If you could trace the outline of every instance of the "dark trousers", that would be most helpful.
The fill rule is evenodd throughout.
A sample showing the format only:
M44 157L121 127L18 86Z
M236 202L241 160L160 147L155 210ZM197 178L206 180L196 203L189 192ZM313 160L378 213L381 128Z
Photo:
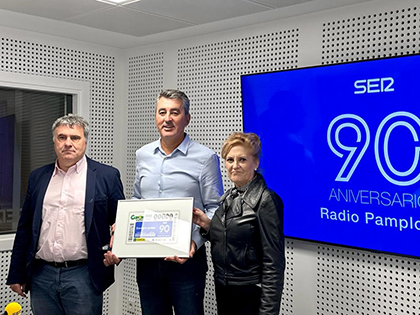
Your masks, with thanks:
M91 281L87 264L81 266L65 268L58 268L42 263L36 263L32 281L30 295L32 311L34 315L43 315L47 314L62 315L102 315L102 310L103 297L102 292L97 292Z
M203 304L204 296L206 273L207 266L205 261L201 261L202 266L196 266L200 260L194 261L195 257L181 265L177 263L164 261L163 258L145 258L137 260L137 281L140 293L140 300L143 315L172 315L174 310L176 315L204 315L204 308Z
M215 283L215 290L217 303L218 315L258 315L259 311L261 292L261 288L256 285L229 285L225 286Z

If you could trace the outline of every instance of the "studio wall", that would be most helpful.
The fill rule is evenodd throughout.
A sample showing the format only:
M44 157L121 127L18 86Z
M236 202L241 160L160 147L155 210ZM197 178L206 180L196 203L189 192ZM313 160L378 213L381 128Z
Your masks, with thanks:
M155 98L162 88L180 88L191 98L191 122L187 129L190 136L218 153L225 138L233 131L242 130L240 75L245 74L416 53L420 53L420 0L376 0L335 9L302 14L289 9L287 16L280 11L278 19L241 28L231 29L227 26L225 31L184 38L178 37L160 42L158 34L153 44L122 50L7 28L0 26L0 80L3 73L19 73L40 78L50 77L89 82L91 86L89 116L93 131L90 146L90 156L104 163L118 167L122 173L126 197L131 198L135 172L135 150L159 137L154 122ZM419 291L420 260L404 257L289 239L286 243L286 258L287 262L281 314L310 315L385 314L417 314L420 301ZM104 314L141 314L137 286L135 282L135 260L125 260L117 269L117 281L105 295ZM0 276L0 294L3 300L16 300L29 310L28 300L19 299L4 285L10 257L10 248L2 247ZM209 259L206 293L206 315L216 315L216 308L211 263ZM221 162L225 190L231 185ZM276 123L276 117L267 123Z

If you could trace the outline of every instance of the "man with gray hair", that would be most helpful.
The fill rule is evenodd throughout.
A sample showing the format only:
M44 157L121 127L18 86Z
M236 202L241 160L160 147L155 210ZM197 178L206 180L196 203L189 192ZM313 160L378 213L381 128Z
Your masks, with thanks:
M29 290L33 315L55 314L102 315L103 292L114 282L114 269L103 265L103 254L109 241L111 225L115 222L117 201L124 198L123 189L119 171L112 167L96 162L85 156L89 132L89 124L81 116L69 114L56 120L52 127L54 147L57 158L55 163L34 170L29 177L28 188L16 234L7 282L13 291L24 297Z
M193 140L183 131L190 121L189 104L189 99L182 91L170 89L161 92L157 99L155 114L155 122L160 135L159 139L140 148L136 153L136 172L133 198L139 199L187 197L194 197L194 207L203 208L210 219L218 206L218 200L223 193L223 188L218 156L215 152ZM204 244L205 240L200 233L199 226L194 226L190 251L188 259L175 256L162 258L143 258L137 259L137 281L140 293L141 306L143 315L172 315L174 310L176 315L204 315L204 309L203 304L207 266L206 253ZM108 251L103 262L107 265L118 263L120 259Z

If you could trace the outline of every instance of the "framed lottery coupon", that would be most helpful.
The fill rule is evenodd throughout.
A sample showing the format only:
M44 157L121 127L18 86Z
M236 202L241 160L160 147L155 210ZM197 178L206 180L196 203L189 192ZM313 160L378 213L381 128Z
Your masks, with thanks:
M118 204L113 246L112 252L118 257L123 258L156 257L160 257L177 256L183 258L188 258L191 244L192 220L193 198L173 198L129 200L119 200Z

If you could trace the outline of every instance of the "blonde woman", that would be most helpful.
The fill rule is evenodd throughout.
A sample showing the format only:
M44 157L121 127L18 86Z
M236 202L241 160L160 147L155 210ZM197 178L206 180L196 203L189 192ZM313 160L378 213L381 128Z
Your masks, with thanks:
M211 221L200 209L194 208L194 223L198 224L201 228L202 235L211 241L211 250L214 267L215 287L219 315L232 315L236 314L247 315L279 315L285 266L283 224L283 203L280 197L273 191L268 188L263 177L258 171L261 143L259 137L253 133L235 132L227 138L222 148L222 154L229 177L233 183L233 187L226 192L220 199L221 203Z

